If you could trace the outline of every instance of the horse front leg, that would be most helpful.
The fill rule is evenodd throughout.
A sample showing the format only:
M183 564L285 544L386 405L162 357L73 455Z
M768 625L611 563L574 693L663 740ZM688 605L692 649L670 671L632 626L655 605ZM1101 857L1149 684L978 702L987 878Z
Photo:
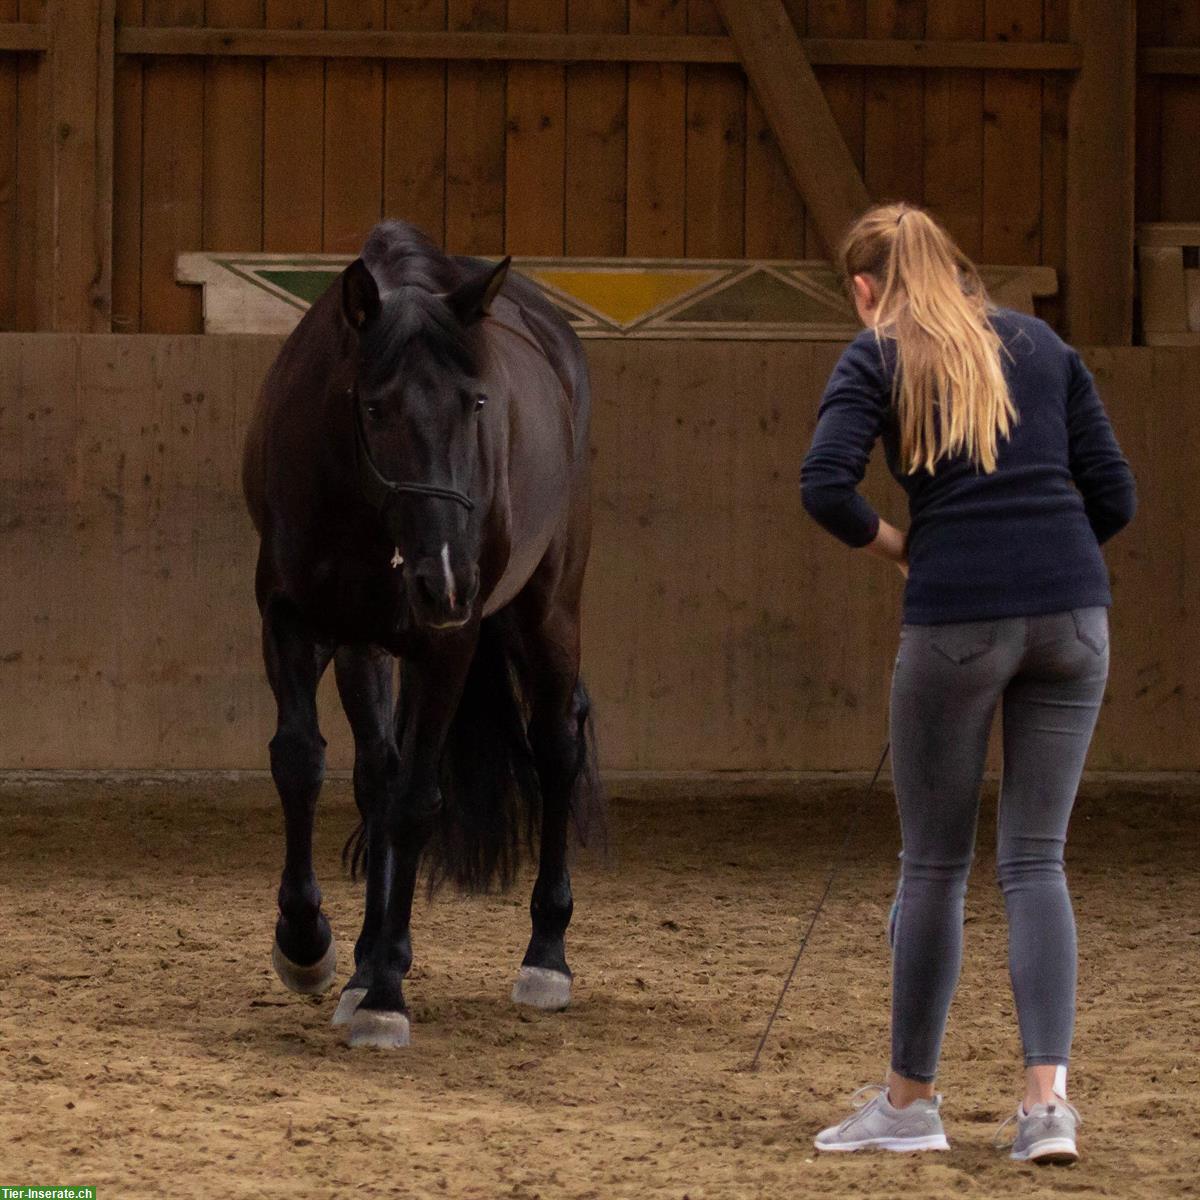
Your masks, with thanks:
M511 995L515 1003L552 1012L569 1006L573 976L566 959L565 935L573 914L573 896L567 860L567 846L573 799L580 787L590 787L587 738L590 702L578 676L579 664L577 624L564 615L546 622L536 635L526 637L527 652L537 681L529 737L540 784L542 810L539 867L530 903L532 935Z
M288 601L273 597L264 608L263 649L267 673L277 704L277 729L270 743L271 772L284 812L285 858L278 898L279 909L272 955L273 965L282 982L292 991L316 995L328 989L336 972L336 953L330 926L320 907L322 898L313 866L312 841L316 805L324 774L326 744L319 731L316 704L316 688L332 654L332 647L321 644L296 607Z
M337 650L334 667L339 696L351 728L355 746L353 777L354 794L361 821L361 835L368 878L362 927L354 948L355 970L344 987L331 1023L335 1026L346 1025L369 988L371 955L382 925L392 874L392 847L387 838L371 843L369 833L374 814L385 811L399 784L400 772L394 725L394 660L389 653L369 647L346 645ZM372 856L377 860L377 871L370 870Z
M412 906L421 856L434 830L441 803L439 782L441 758L450 724L458 706L478 636L477 626L438 640L422 659L404 664L397 724L400 764L398 785L384 806L374 812L368 829L369 847L386 841L392 853L388 871L383 855L368 855L368 891L377 887L388 895L378 934L363 973L369 985L349 1022L347 1041L351 1046L400 1047L410 1043L410 1020L402 984L412 964L411 924Z

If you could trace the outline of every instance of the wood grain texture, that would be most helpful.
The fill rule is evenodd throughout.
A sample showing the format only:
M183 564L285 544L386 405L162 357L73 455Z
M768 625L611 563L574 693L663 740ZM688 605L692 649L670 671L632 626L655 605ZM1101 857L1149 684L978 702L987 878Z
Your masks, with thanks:
M1196 182L1200 175L1200 137L1195 136L1200 124L1200 77L1163 77L1161 94L1161 172L1159 221L1200 221L1200 190ZM1200 4L1170 4L1166 8L1162 31L1167 47L1200 47Z
M112 327L115 332L135 332L141 328L142 297L141 293L142 255L141 236L142 214L144 65L140 60L118 57L114 69L113 279L112 288ZM144 0L117 0L117 16L120 23L140 23L144 18Z
M447 126L446 245L452 252L467 254L501 254L505 243L506 132L505 127L505 69L498 63L471 64L456 62L447 65ZM449 0L447 17L450 30L500 31L505 27L506 13L505 0Z
M831 344L597 342L588 347L594 380L595 540L585 605L585 665L595 703L604 765L608 770L863 769L877 757L899 620L900 577L868 556L850 554L803 516L796 486L797 460L811 434L819 392L842 347ZM239 494L238 450L259 384L280 339L248 337L101 337L0 335L0 519L7 570L0 585L0 685L9 701L0 731L0 768L260 768L274 713L262 670L252 586L255 540ZM1200 351L1117 349L1084 352L1143 490L1139 519L1105 550L1114 578L1112 677L1090 765L1098 770L1200 770L1200 622L1200 528L1192 518L1200 429L1193 396ZM349 739L327 689L321 695L332 767L349 765ZM866 493L893 518L902 513L898 490L875 461ZM704 530L705 554L695 554L696 529Z
M924 199L969 257L978 258L981 251L982 229L983 77L979 72L933 71L925 76L924 129ZM930 38L981 39L984 31L984 0L926 0L926 33Z
M332 61L325 64L325 83L322 248L328 252L356 253L383 212L384 66L377 62ZM332 29L382 29L385 22L385 0L326 0L326 25Z
M914 132L924 128L924 80L919 72L894 69L872 71L867 77L864 106L864 179L871 196L878 201L900 199L919 204L924 192L924 154L914 151ZM921 38L925 31L925 0L867 0L867 32L873 38L902 39Z
M439 244L445 239L446 104L446 64L434 63L388 63L385 69L383 193L383 215L405 219L425 231ZM446 25L446 0L388 0L387 19L388 29L442 31Z
M219 250L260 250L263 244L264 64L254 61L210 61L205 64L203 239L204 248ZM262 26L265 16L265 0L206 0L205 19L211 24L245 27Z
M175 257L178 252L202 248L204 66L201 62L165 60L147 64L143 76L143 107L141 328L147 332L199 332L201 325L200 301L194 289L179 287L174 280ZM200 25L204 21L202 0L145 0L145 19L148 25Z
M746 152L746 81L743 69L716 65L694 65L687 67L685 252L689 257L708 258L735 257L745 254ZM688 0L688 31L699 34L721 34L725 29L713 0Z
M864 124L866 72L858 68L818 67L814 69L827 103L852 159L860 172L864 171ZM808 32L811 37L852 38L866 37L866 0L808 0ZM835 253L835 247L826 247L812 213L807 211L805 252L807 257L828 257Z
M1133 275L1136 43L1133 13L1123 0L1071 1L1071 27L1084 44L1084 64L1070 98L1068 123L1065 256L1065 297L1068 334L1076 342L1119 345L1131 342L1133 322Z
M982 260L1012 263L1037 263L1040 257L1041 177L1041 79L1008 72L989 72L984 81L983 214L981 248ZM1008 41L1036 41L1041 37L1042 0L991 0L986 6L986 34L989 39Z
M0 55L0 330L11 331L17 327L18 261L18 129L20 113L18 101L18 62L16 56ZM0 22L15 22L19 14L18 0L0 0Z
M683 256L686 250L686 72L683 66L671 64L630 65L628 76L628 113L626 253L637 256ZM629 27L631 33L683 33L686 29L686 0L629 0Z
M279 61L265 63L264 77L263 249L267 251L313 251L321 247L324 224L324 65L316 61ZM265 17L267 27L289 29L321 29L324 24L325 0L266 0Z
M506 217L505 248L508 253L558 255L565 251L566 91L565 68L558 64L513 63L508 66L506 97ZM508 29L512 32L566 32L567 0L508 0Z
M1075 76L1047 76L1042 80L1041 211L1041 262L1057 269L1060 279L1066 276L1068 133L1069 104ZM1065 41L1070 37L1070 0L1043 0L1043 37ZM1063 297L1061 293L1039 305L1038 314L1057 328L1065 328Z
M566 67L566 153L564 197L564 247L568 255L607 257L625 254L626 227L627 71L623 64L577 64ZM573 34L603 34L628 36L628 5L626 0L568 0L568 30Z

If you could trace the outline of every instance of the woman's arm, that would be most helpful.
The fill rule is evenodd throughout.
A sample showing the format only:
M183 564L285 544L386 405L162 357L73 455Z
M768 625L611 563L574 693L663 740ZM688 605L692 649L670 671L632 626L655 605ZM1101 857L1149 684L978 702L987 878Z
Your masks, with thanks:
M879 532L880 518L858 491L873 447L881 430L889 392L875 337L859 336L844 352L832 374L821 402L816 429L801 470L801 489L804 508L822 527L854 549L872 545Z
M1136 486L1133 474L1120 449L1090 373L1077 354L1072 351L1067 410L1070 468L1075 484L1083 499L1089 522L1098 541L1102 544L1125 527L1133 518L1137 507Z

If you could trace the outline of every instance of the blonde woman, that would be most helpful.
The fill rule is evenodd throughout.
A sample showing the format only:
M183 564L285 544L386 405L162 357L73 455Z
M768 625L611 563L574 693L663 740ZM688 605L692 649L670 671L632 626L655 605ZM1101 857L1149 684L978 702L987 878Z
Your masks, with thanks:
M823 1151L947 1149L934 1082L947 1015L960 968L964 895L971 862L989 729L996 707L1002 706L1004 763L998 822L998 873L1008 915L1010 970L1025 1058L1025 1087L1011 1157L1042 1162L1076 1160L1078 1112L1066 1102L1066 1073L1074 1020L1076 969L1075 927L1062 864L1067 824L1107 679L1109 582L1098 546L1131 521L1136 489L1088 371L1077 354L1040 320L990 305L977 271L938 224L923 210L901 204L875 208L852 227L840 258L865 330L847 349L830 378L801 478L806 511L843 542L891 561L907 576L900 647L894 670L890 713L893 771L902 832L901 876L890 929L893 953L891 1070L875 1097L815 1139ZM875 440L882 439L891 471L909 496L910 527L906 534L882 521L857 491Z

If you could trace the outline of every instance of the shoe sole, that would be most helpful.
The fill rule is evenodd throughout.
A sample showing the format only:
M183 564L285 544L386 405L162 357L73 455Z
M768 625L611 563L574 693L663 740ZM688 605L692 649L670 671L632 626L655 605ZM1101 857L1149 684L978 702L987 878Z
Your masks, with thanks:
M1066 1165L1078 1161L1079 1155L1074 1141L1068 1138L1053 1138L1034 1143L1028 1150L1019 1153L1015 1151L1010 1154L1010 1158L1016 1161L1027 1161L1042 1165Z
M853 1152L865 1149L880 1149L893 1152L943 1151L949 1150L949 1144L944 1134L915 1138L877 1138L827 1145L814 1142L816 1149L822 1152Z

